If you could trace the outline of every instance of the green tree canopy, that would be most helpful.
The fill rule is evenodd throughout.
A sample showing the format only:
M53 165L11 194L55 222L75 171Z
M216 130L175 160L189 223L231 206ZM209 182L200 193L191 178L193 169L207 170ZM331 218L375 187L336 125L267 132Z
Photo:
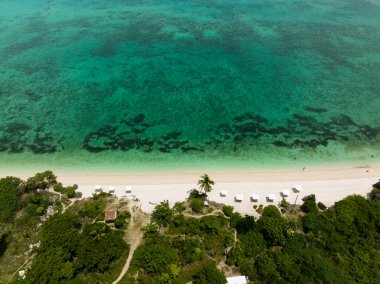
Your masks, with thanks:
M280 212L276 206L274 205L268 205L263 209L262 216L274 218L281 220L282 220L282 217Z
M275 218L265 217L261 217L258 221L257 223L259 231L262 233L268 245L281 245L285 242L285 238L283 230L283 222Z
M226 279L223 274L216 267L214 263L213 263L206 265L199 270L193 277L193 284L211 284L209 283L218 284L224 284L226 283Z
M37 255L33 262L31 269L27 273L27 278L30 283L46 284L51 283L61 283L74 277L74 265L70 260L71 256L70 253L59 247L56 247L42 252L37 254Z
M172 248L166 245L158 243L153 244L149 244L143 247L140 247L136 250L135 255L136 264L140 267L144 269L146 273L151 274L158 274L167 272L167 268L168 268L170 264L177 262L177 256L176 251Z
M108 226L102 223L97 223L86 226L81 237L79 245L76 250L76 266L80 269L84 269L88 271L95 271L102 272L109 268L112 262L120 258L122 254L126 251L127 247L123 239L123 233L118 231L110 230Z
M266 243L262 234L259 232L255 230L251 230L246 234L242 236L241 245L244 255L248 257L254 257L257 255L266 248Z
M173 218L174 214L173 210L170 208L169 203L167 200L165 200L155 207L152 213L152 221L156 223L159 227L160 226L166 227L170 223Z
M12 222L14 218L16 212L20 205L19 187L22 182L21 179L14 177L6 177L0 179L0 222Z
M79 242L79 230L81 226L79 219L76 215L69 213L65 213L63 214L56 214L52 216L46 221L42 227L41 234L41 240L43 247L48 248L61 248L70 252L74 251L77 246Z

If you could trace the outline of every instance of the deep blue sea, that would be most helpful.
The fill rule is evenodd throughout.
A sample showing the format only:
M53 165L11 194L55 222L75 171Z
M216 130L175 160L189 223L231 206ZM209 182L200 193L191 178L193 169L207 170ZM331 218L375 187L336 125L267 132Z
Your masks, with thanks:
M97 167L127 169L147 169L213 167L257 167L309 163L364 162L380 158L380 0L258 0L254 1L208 0L171 1L167 0L124 1L66 0L0 0L0 167L25 167L80 168Z

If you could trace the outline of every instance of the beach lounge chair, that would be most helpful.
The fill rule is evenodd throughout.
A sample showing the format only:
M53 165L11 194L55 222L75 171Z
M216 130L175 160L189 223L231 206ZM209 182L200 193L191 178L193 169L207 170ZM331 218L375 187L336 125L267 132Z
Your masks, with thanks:
M244 196L241 194L236 194L235 197L235 201L238 202L242 202L244 200Z
M281 195L284 197L288 197L290 193L288 189L284 189L281 191Z
M126 187L126 191L124 192L128 193L132 193L132 187L128 185Z
M294 191L294 192L298 193L303 191L303 189L302 185L294 185L293 189Z
M252 194L251 197L251 201L256 202L260 199L260 195L256 194Z
M226 197L228 195L228 191L226 190L221 190L220 193L221 198L222 197Z
M276 195L274 194L268 194L267 196L267 200L270 202L274 202L276 199Z

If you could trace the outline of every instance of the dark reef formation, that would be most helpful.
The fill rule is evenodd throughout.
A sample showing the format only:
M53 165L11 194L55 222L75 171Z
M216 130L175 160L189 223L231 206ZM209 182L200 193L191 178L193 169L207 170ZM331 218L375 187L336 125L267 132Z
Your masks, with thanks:
M176 151L181 151L185 153L192 151L204 151L208 146L217 149L221 147L230 147L237 150L239 146L266 142L278 147L315 149L320 146L326 147L330 141L337 141L343 143L353 142L366 144L374 142L380 134L380 129L365 125L358 124L345 114L332 117L322 116L318 119L309 115L294 114L282 125L273 126L272 122L262 116L250 113L246 113L241 115L234 117L230 123L223 123L210 132L210 139L202 145L192 145L190 141L181 139L181 131L173 131L161 136L147 135L148 129L157 127L145 121L145 115L141 114L121 120L119 125L108 125L86 135L83 146L86 150L94 153L109 150L117 150L126 151L134 149L150 152L156 150L165 153ZM320 114L328 111L321 108L307 107L306 111Z
M90 152L96 153L107 150L117 150L126 151L134 149L149 152L156 150L164 153L168 153L176 150L180 150L184 152L200 150L198 148L188 145L189 141L179 139L182 133L178 131L173 131L159 137L158 138L151 134L147 134L152 126L150 123L145 122L145 114L138 114L138 115L120 120L119 124L105 126L95 131L88 133L85 138L83 144L83 148Z
M208 149L225 149L236 150L244 146L249 146L261 144L267 144L292 149L315 149L319 147L326 147L329 143L334 141L344 144L376 144L380 135L380 128L372 127L368 125L355 123L348 115L327 116L324 109L308 107L305 114L293 114L281 125L276 124L264 117L251 113L247 113L234 117L230 122L221 124L209 131L209 140L201 143L185 139L183 133L178 130L165 132L159 123L148 122L144 114L128 115L115 124L107 125L88 133L85 137L83 143L83 148L92 153L96 153L104 151L123 151L136 150L146 152L158 151L164 153L180 152L184 153L204 151ZM31 151L36 154L55 153L63 148L63 139L51 132L47 131L44 123L34 128L26 123L11 123L0 127L0 152L19 153L27 151ZM309 115L310 112L319 113L318 117Z
M53 153L58 151L63 148L61 141L54 134L50 132L46 132L44 124L42 124L35 128L33 128L25 123L10 123L3 127L0 127L0 152L19 153L29 150L36 154Z
M330 141L350 142L357 142L368 143L376 139L380 133L380 128L376 128L366 125L361 125L353 121L349 116L343 115L327 118L322 118L319 120L309 115L303 115L295 114L287 120L285 124L281 126L274 126L265 118L247 112L246 114L235 117L231 124L222 124L218 127L212 140L208 144L216 146L224 144L242 144L244 143L249 144L253 143L259 139L264 139L275 146L291 148L310 148L314 149L320 146L327 146ZM326 111L322 109L309 108L308 111L321 113Z

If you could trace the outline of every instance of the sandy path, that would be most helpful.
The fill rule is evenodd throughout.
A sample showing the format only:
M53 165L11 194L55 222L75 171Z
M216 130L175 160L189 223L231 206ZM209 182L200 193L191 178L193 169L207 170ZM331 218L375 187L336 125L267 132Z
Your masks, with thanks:
M123 277L124 277L128 270L135 251L140 244L143 238L143 233L140 229L147 224L149 220L148 216L145 216L142 212L138 210L133 209L129 211L131 212L131 216L127 231L128 231L128 236L126 240L130 247L128 256L126 261L121 272L116 280L111 283L116 284L121 281Z

